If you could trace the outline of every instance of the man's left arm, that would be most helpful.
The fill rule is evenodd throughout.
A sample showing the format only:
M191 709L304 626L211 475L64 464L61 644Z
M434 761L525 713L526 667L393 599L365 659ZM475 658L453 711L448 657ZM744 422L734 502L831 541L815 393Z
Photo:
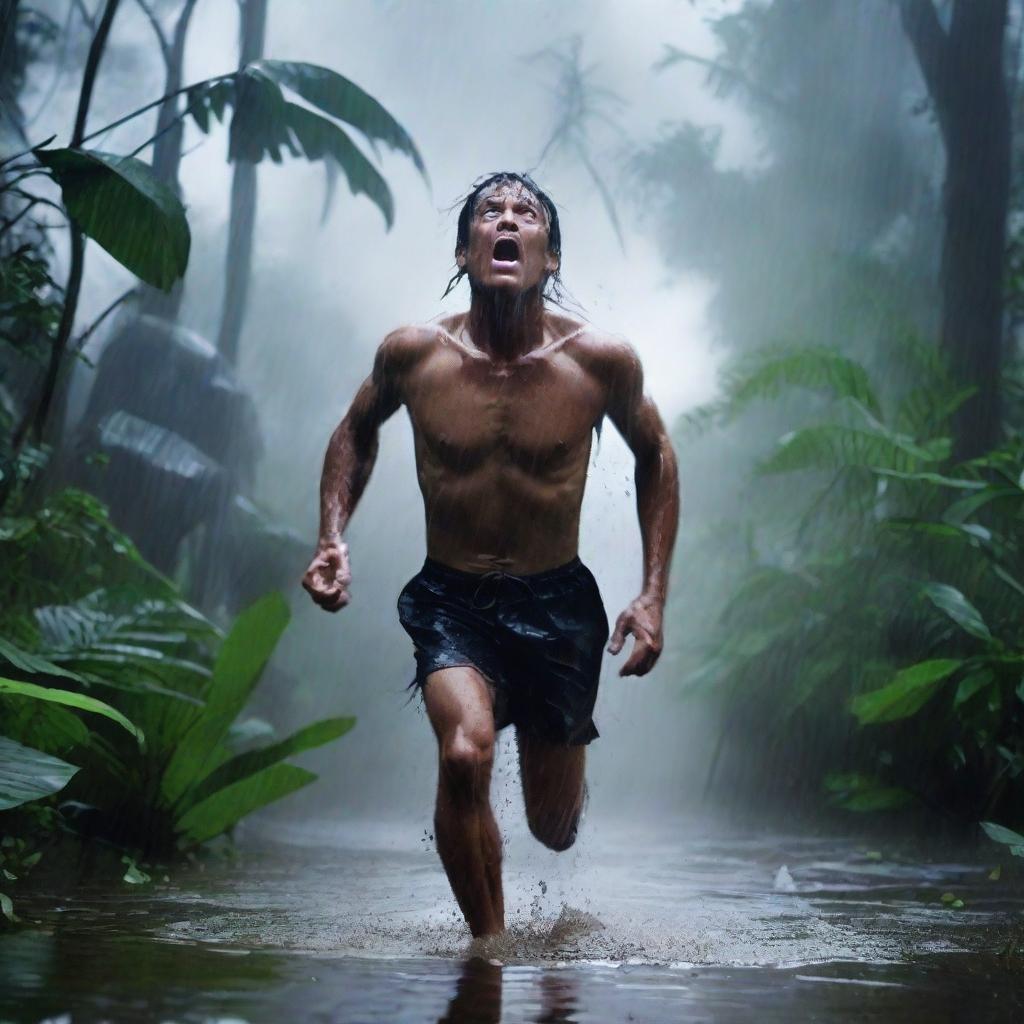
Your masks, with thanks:
M659 659L663 644L663 612L667 594L668 574L677 530L680 506L678 468L670 439L654 403L643 391L643 370L636 353L625 343L616 343L612 351L609 384L608 415L635 455L635 486L643 553L643 584L641 592L618 617L608 648L610 653L619 654L628 635L634 636L633 650L620 670L620 676L645 675Z

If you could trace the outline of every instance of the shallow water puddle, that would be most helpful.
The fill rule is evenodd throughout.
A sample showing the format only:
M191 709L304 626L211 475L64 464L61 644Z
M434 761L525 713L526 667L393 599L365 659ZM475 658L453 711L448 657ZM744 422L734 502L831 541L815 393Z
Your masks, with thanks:
M514 837L505 854L509 932L467 959L471 947L434 854L406 828L363 825L291 832L286 843L246 847L238 864L211 863L140 890L83 885L59 899L42 894L21 907L33 928L0 937L0 1020L138 1021L564 1021L845 1020L911 1021L1024 1019L1024 975L1017 960L998 955L1020 922L1024 894L987 877L991 864L915 859L905 851L872 851L844 839L701 836L686 822L649 831L629 826L584 836L575 852L557 857ZM954 911L941 898L952 891L966 906Z

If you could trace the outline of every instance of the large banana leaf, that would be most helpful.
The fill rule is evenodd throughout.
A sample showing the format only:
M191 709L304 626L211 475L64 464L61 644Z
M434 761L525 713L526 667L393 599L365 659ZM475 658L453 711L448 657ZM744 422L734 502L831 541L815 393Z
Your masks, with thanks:
M397 120L373 97L347 78L329 69L314 64L263 59L250 66L264 73L276 82L293 90L308 102L325 113L356 128L371 142L380 141L409 157L422 175L426 177L425 165L413 140Z
M394 204L391 192L383 177L339 126L296 104L285 103L286 122L303 154L308 160L329 159L343 172L353 195L364 194L381 210L389 230L394 220Z
M290 764L275 764L220 790L188 810L175 824L184 844L201 843L218 835L235 825L242 817L314 781L317 777L314 773Z
M199 128L206 133L211 125L211 115L221 121L226 105L235 107L230 127L229 159L257 162L267 158L280 163L284 153L324 161L327 166L342 171L353 195L364 194L380 209L389 228L394 218L394 201L386 181L335 120L344 122L359 131L374 149L379 141L410 158L426 179L423 159L409 134L379 102L354 83L326 67L296 62L262 60L249 64L234 75L198 83L188 90L188 108ZM281 87L298 94L316 110L287 101Z
M157 179L146 164L133 158L90 150L63 148L34 150L35 155L49 170L61 189L65 207L84 233L92 238L125 267L149 284L167 291L184 274L189 258L190 233L182 204L172 190Z
M192 791L188 795L188 799L193 805L201 802L220 790L292 755L327 743L344 735L355 725L355 717L339 717L319 721L300 730L283 741L258 749L245 752L221 764Z
M51 795L63 789L79 769L60 759L23 745L0 735L0 811L12 808L24 803Z
M216 660L210 685L202 712L180 742L165 771L161 786L164 799L174 804L200 779L205 775L219 745L231 723L244 706L290 617L287 603L279 593L271 593L239 615L223 643Z
M144 737L141 731L120 712L106 703L86 695L64 690L45 687L0 677L0 695L15 695L54 703L103 716L118 724L136 738L140 745L144 747Z

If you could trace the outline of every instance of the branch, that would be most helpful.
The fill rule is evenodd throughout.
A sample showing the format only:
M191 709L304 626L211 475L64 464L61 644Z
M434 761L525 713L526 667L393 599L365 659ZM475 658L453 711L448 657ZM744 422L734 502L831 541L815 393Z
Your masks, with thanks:
M100 22L91 44L85 66L74 127L70 143L71 148L81 147L85 134L85 126L100 61L104 52L108 35L120 0L107 0Z
M947 110L950 97L946 73L946 60L948 37L941 25L932 0L900 0L900 14L904 31L912 46L928 90L935 105L944 135L947 127Z
M158 42L165 64L169 66L170 50L170 46L163 29L148 3L147 0L136 0L137 4L146 16L157 38Z
M57 203L51 200L36 196L29 192L15 188L10 190L12 194L27 201L29 201L49 207L57 211L66 220L67 215L65 209Z
M120 305L136 293L136 288L134 284L114 300L104 309L88 328L84 330L69 349L69 353L76 356L80 354L89 338L111 313Z
M55 139L56 135L49 136L49 138L38 144L16 153L11 156L4 159L0 160L0 169L16 160L32 153L34 149L45 147Z
M85 237L74 220L69 218L70 240L70 255L68 279L65 288L65 299L43 382L41 396L35 410L19 425L15 440L15 448L20 449L28 430L32 427L39 437L43 436L52 404L65 351L71 336L81 285L84 263ZM70 145L76 149L83 143L86 122L96 77L110 31L120 0L107 0L88 53Z
M73 0L73 5L78 11L86 27L91 31L95 31L95 16L89 12L83 0Z
M164 95L155 100L104 126L84 136L80 143L85 143L118 127L125 123L158 106L168 99L183 94L196 87L211 84L232 78L237 72L231 72L216 76L182 87Z
M674 64L687 62L696 64L732 80L743 88L752 96L784 113L790 112L784 103L772 93L737 69L714 60L686 52L670 45L665 45L666 54L653 65L653 70L660 71Z

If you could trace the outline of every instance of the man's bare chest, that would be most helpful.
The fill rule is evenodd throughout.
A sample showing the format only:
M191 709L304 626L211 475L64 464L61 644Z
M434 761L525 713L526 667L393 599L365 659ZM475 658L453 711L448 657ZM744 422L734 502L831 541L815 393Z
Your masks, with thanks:
M569 358L540 359L505 367L474 360L440 360L424 369L408 387L407 404L420 447L436 461L456 470L470 471L486 460L515 463L534 473L558 470L578 460L581 452L589 451L590 432L604 413L605 396L602 386Z

